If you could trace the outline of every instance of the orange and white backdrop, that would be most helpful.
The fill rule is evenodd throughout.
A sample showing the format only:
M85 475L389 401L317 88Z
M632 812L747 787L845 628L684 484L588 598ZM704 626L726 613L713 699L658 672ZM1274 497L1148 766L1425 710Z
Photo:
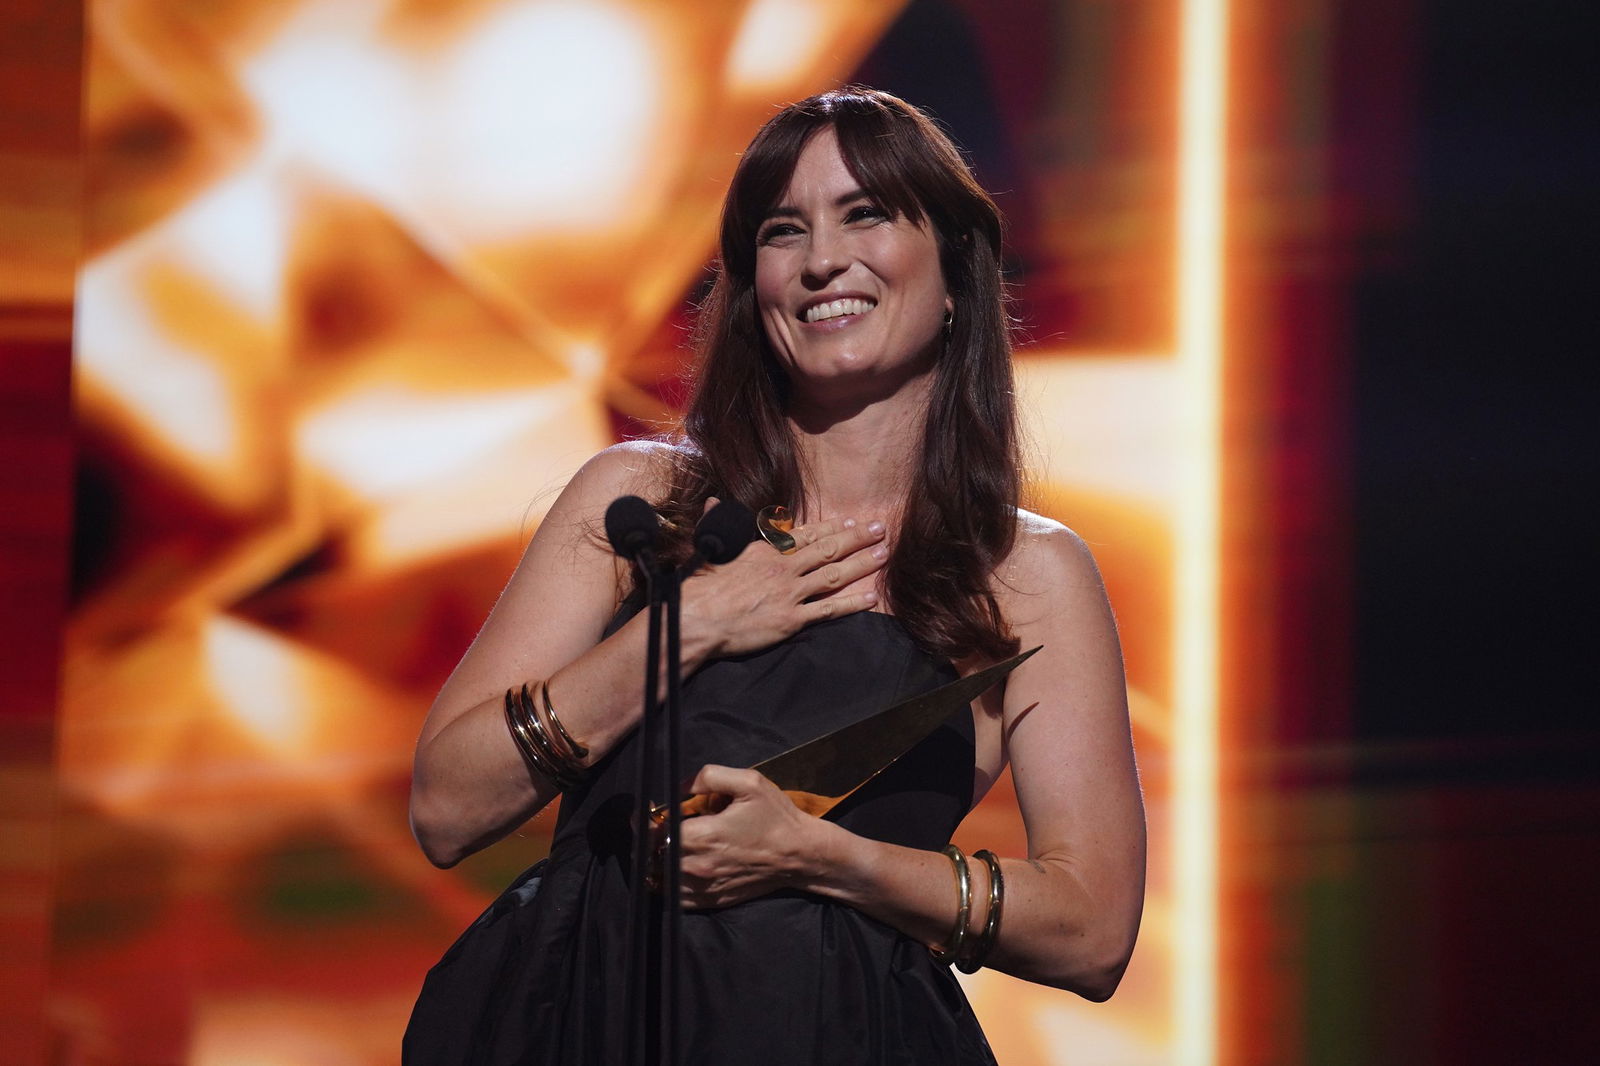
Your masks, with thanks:
M965 983L1003 1063L1210 1064L1217 1044L1216 767L1220 590L1223 107L1226 97L1225 3L910 3L887 0L592 0L93 0L84 8L82 245L74 305L72 389L78 452L74 555L53 754L57 796L44 1007L57 1062L280 1066L389 1063L424 971L461 928L548 843L548 816L450 872L431 869L413 845L405 816L411 748L424 712L567 475L607 443L670 423L681 397L689 307L704 283L721 196L740 149L776 105L859 76L931 107L964 144L1009 215L1034 506L1076 527L1096 549L1120 617L1152 831L1150 902L1125 986L1104 1006L985 971ZM1007 780L967 821L959 840L1016 855L1025 845Z

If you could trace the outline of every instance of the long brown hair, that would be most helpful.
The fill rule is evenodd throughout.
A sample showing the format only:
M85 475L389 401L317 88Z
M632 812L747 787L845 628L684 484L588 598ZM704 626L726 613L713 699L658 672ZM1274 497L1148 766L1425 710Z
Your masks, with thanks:
M675 535L667 554L687 558L687 538L709 494L737 500L754 510L778 502L800 514L806 492L794 437L786 415L790 386L759 321L754 292L757 231L766 213L783 195L806 143L825 127L833 128L844 162L863 190L885 209L919 224L926 219L935 234L943 277L956 309L934 372L920 461L913 474L893 554L885 570L888 605L924 649L956 660L974 654L998 658L1014 653L1018 643L1005 624L988 581L1015 541L1019 482L1010 345L1000 269L1002 222L996 206L975 180L951 140L922 112L889 94L861 86L823 93L784 108L761 129L741 159L725 202L720 231L720 264L715 283L700 309L694 389L685 413L671 488L659 508Z

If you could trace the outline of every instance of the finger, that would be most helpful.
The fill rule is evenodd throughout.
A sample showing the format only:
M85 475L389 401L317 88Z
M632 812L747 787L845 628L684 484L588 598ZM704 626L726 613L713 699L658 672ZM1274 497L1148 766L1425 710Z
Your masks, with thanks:
M680 804L681 818L688 819L718 813L727 805L728 797L721 793L700 793L692 796Z
M800 573L808 572L829 562L842 559L869 545L883 541L885 534L885 526L880 520L858 525L853 519L846 519L839 528L822 530L820 535L806 543L791 556Z
M805 612L805 625L866 610L875 605L880 598L874 590L860 593L839 594L812 601L802 605L801 610Z
M823 563L806 575L806 581L801 587L806 599L842 589L860 579L881 569L887 562L889 555L887 546L880 543L867 545L840 559Z
M760 787L764 779L758 771L711 764L707 764L699 771L689 789L695 793L721 794L735 797L749 793Z
M799 546L803 549L827 537L835 535L847 529L858 527L857 520L852 517L842 516L836 518L794 527L789 531Z
M703 845L706 834L712 831L704 826L701 818L686 818L681 822L679 836L681 869L686 869Z
M685 910L705 910L714 909L717 905L715 898L705 893L701 890L684 887L680 893L680 907Z

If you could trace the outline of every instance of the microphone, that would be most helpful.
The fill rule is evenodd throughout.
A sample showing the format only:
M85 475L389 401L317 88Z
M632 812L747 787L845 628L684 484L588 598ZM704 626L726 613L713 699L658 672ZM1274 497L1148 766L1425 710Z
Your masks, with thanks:
M606 535L614 551L619 555L631 561L653 551L659 534L659 517L653 508L642 498L632 495L620 497L610 504L605 515Z
M696 527L694 539L696 553L709 563L720 564L729 562L738 556L756 535L755 515L736 500L727 499L719 502L705 515Z

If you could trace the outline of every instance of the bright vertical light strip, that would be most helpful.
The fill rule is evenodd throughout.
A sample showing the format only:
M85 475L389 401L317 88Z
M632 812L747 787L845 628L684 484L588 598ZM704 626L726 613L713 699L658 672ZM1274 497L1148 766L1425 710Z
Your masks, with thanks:
M1227 86L1227 0L1186 0L1183 7L1178 103L1180 115L1178 233L1176 256L1177 359L1182 409L1182 472L1177 493L1174 626L1174 880L1176 902L1175 1062L1187 1066L1213 1066L1217 1055L1217 922L1218 779L1217 768L1221 450L1220 430L1223 274L1223 172Z

